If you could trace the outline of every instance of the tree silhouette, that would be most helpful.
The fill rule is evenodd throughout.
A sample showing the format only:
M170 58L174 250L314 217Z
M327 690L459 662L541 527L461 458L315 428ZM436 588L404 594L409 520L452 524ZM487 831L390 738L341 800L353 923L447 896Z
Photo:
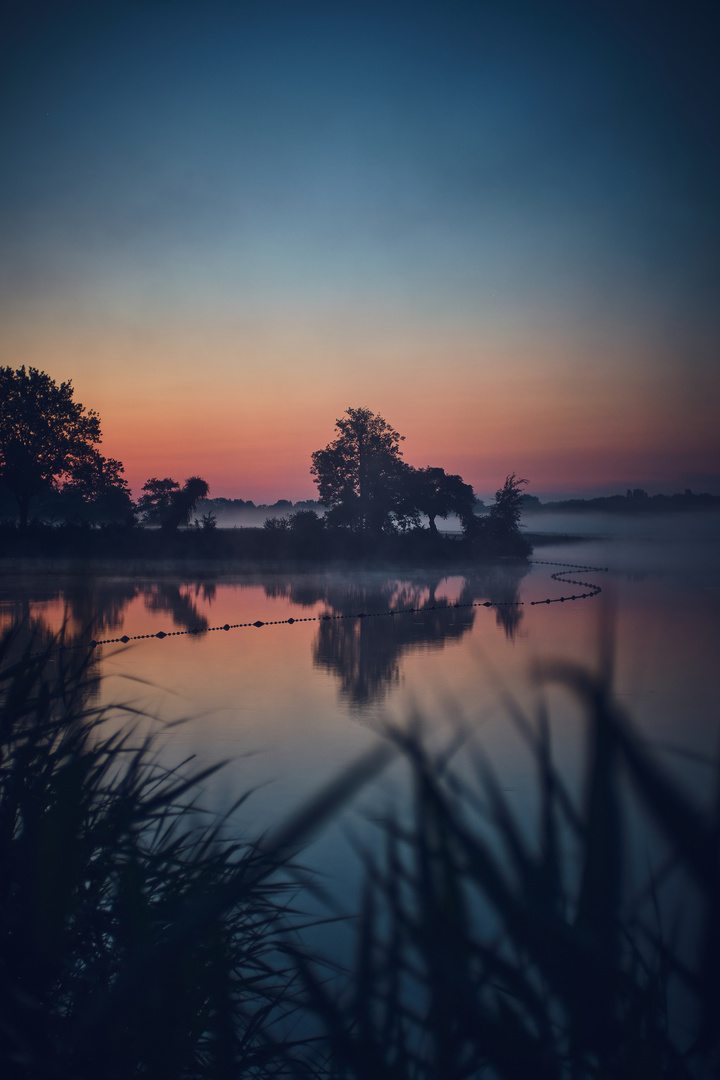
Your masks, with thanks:
M189 477L181 489L172 493L170 497L170 505L160 527L165 531L174 531L181 525L187 525L198 501L208 495L210 489L208 483L200 477Z
M488 521L492 527L496 527L502 531L510 532L518 530L523 507L521 487L529 482L526 478L518 478L514 472L506 476L503 487L495 492L495 502L489 512Z
M135 507L132 501L128 485L122 475L124 468L118 460L105 457L95 450L91 450L77 464L70 478L61 488L59 504L65 518L93 522L134 522Z
M182 488L173 478L150 478L142 488L145 493L138 501L138 509L143 515L143 525L159 526L165 531L174 531L181 525L187 525L199 500L206 498L209 492L209 486L205 480L199 477L189 477Z
M27 526L31 499L47 487L53 488L58 478L65 476L71 478L94 451L94 445L101 441L99 415L73 400L74 391L70 380L59 385L45 373L31 367L26 370L24 366L16 370L9 367L0 367L0 477L11 491L18 505L21 527Z
M472 515L475 501L472 486L465 483L459 475L448 474L441 468L429 466L423 469L412 469L412 478L414 490L414 500L416 508L428 517L430 531L437 534L436 517L445 518L451 513L455 513L463 521Z
M362 532L378 533L390 527L392 514L402 515L406 497L405 475L408 468L402 460L399 444L404 438L381 417L364 408L348 408L344 417L336 420L337 438L323 449L313 453L311 471L318 486L320 502L330 509L329 523L344 525Z
M144 493L137 502L138 510L142 515L143 525L160 526L169 512L172 496L181 486L171 478L160 479L153 477L144 484L142 489Z
M479 523L479 535L494 548L502 551L506 554L527 555L531 549L527 541L521 534L519 525L523 507L522 485L528 483L526 479L517 477L515 473L511 473L506 478L502 488L498 489L495 494L495 501L484 520Z

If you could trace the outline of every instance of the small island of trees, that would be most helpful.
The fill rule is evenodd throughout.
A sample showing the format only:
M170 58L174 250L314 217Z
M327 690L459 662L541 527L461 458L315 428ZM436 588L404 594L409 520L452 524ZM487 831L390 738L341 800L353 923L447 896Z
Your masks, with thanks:
M218 515L232 500L209 500L209 483L197 475L180 482L172 477L149 477L138 500L133 502L121 461L103 456L99 449L102 440L99 415L75 400L71 380L57 384L46 372L23 368L0 367L0 510L6 554L22 554L110 552L117 555L194 553L188 535L199 553L280 558L451 558L502 555L526 557L532 549L520 531L523 479L509 473L486 514L478 516L479 503L470 484L436 465L416 468L403 461L400 434L383 417L365 408L349 408L337 422L335 439L313 453L310 472L318 488L318 501L296 505L281 499L265 521L265 529L218 529ZM436 524L452 515L459 520L461 532L444 536Z
M403 459L403 436L380 415L365 407L349 408L335 423L334 439L311 455L310 473L317 487L317 498L295 503L283 498L268 506L241 499L212 498L205 478L149 477L135 502L126 481L121 461L102 455L100 416L76 401L71 380L57 384L49 375L34 368L0 367L0 554L5 555L206 558L273 560L456 561L496 556L528 557L532 547L520 527L521 516L538 510L567 511L599 510L621 515L718 509L720 498L706 494L649 495L641 488L628 489L626 495L544 504L524 491L527 481L511 471L486 508L463 478L433 464L415 468ZM453 518L453 529L440 530L439 525ZM252 526L237 527L237 521L247 522L252 514Z

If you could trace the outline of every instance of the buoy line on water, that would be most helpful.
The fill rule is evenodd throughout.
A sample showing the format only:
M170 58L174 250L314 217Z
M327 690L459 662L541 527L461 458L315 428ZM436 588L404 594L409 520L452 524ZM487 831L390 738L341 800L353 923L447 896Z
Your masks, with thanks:
M331 614L326 612L322 615L276 620L259 620L204 628L196 627L185 630L134 635L124 635L110 639L92 639L88 642L70 644L58 643L54 648L58 651L66 652L79 649L92 649L111 644L126 644L135 641L197 635L220 631L227 631L243 628L286 625L311 622L323 622L345 619L359 619L410 615L432 611L451 611L457 609L477 607L493 608L546 605L588 599L602 593L602 588L595 583L578 580L568 576L568 570L599 572L609 572L609 568L540 560L529 560L534 565L560 566L564 569L551 574L551 579L561 583L577 585L589 591L565 596L553 597L530 601L475 601L464 603L433 604L417 608L413 607L393 609L376 612L361 612L346 614ZM42 656L43 652L30 654L35 657Z

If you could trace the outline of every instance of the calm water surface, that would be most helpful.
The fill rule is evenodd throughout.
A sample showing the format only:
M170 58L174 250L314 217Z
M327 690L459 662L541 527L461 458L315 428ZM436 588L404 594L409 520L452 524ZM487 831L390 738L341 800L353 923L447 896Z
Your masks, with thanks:
M403 724L420 712L429 739L441 744L460 723L490 756L520 814L527 811L532 801L532 764L502 699L508 692L532 716L539 695L530 673L537 662L557 657L595 666L602 609L608 609L615 641L617 696L671 766L704 791L710 770L676 751L711 755L717 750L720 628L717 518L688 521L629 523L584 519L583 526L594 538L537 547L535 559L607 567L609 572L571 572L571 577L603 586L602 596L533 607L530 602L586 590L550 579L557 566L501 564L448 576L436 571L195 576L191 573L135 576L129 571L90 576L5 570L0 587L0 618L4 626L25 619L41 638L66 625L71 638L103 638L200 628L200 634L98 647L92 654L102 676L101 701L130 704L147 715L168 760L176 761L193 752L201 763L228 760L207 795L224 804L249 787L257 789L242 811L242 828L259 830L278 820L374 742L384 723ZM582 715L566 690L547 688L557 757L570 774L576 768L583 735ZM378 805L403 782L400 764L363 797L365 808ZM339 838L331 832L315 850L342 873ZM292 618L295 624L209 631L210 626ZM413 614L323 620L321 616L409 609ZM524 601L498 608L452 606L483 601ZM557 517L531 521L531 528L559 528Z

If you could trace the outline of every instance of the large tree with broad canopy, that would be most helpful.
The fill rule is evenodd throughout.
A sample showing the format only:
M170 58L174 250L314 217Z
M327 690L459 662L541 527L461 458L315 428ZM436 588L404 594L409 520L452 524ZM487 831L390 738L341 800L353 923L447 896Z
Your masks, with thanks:
M336 421L337 437L323 449L313 453L311 471L318 486L320 502L330 509L334 520L362 532L381 532L390 526L392 515L402 516L407 497L407 467L402 460L400 445L404 438L379 415L366 408L348 408L345 415Z
M18 505L22 528L27 525L31 499L45 489L55 487L59 478L71 479L87 471L87 461L100 459L94 445L102 441L99 415L73 399L74 391L70 380L59 385L44 372L24 366L16 370L10 367L0 367L0 479L12 493ZM122 471L121 463L112 461L112 465Z

